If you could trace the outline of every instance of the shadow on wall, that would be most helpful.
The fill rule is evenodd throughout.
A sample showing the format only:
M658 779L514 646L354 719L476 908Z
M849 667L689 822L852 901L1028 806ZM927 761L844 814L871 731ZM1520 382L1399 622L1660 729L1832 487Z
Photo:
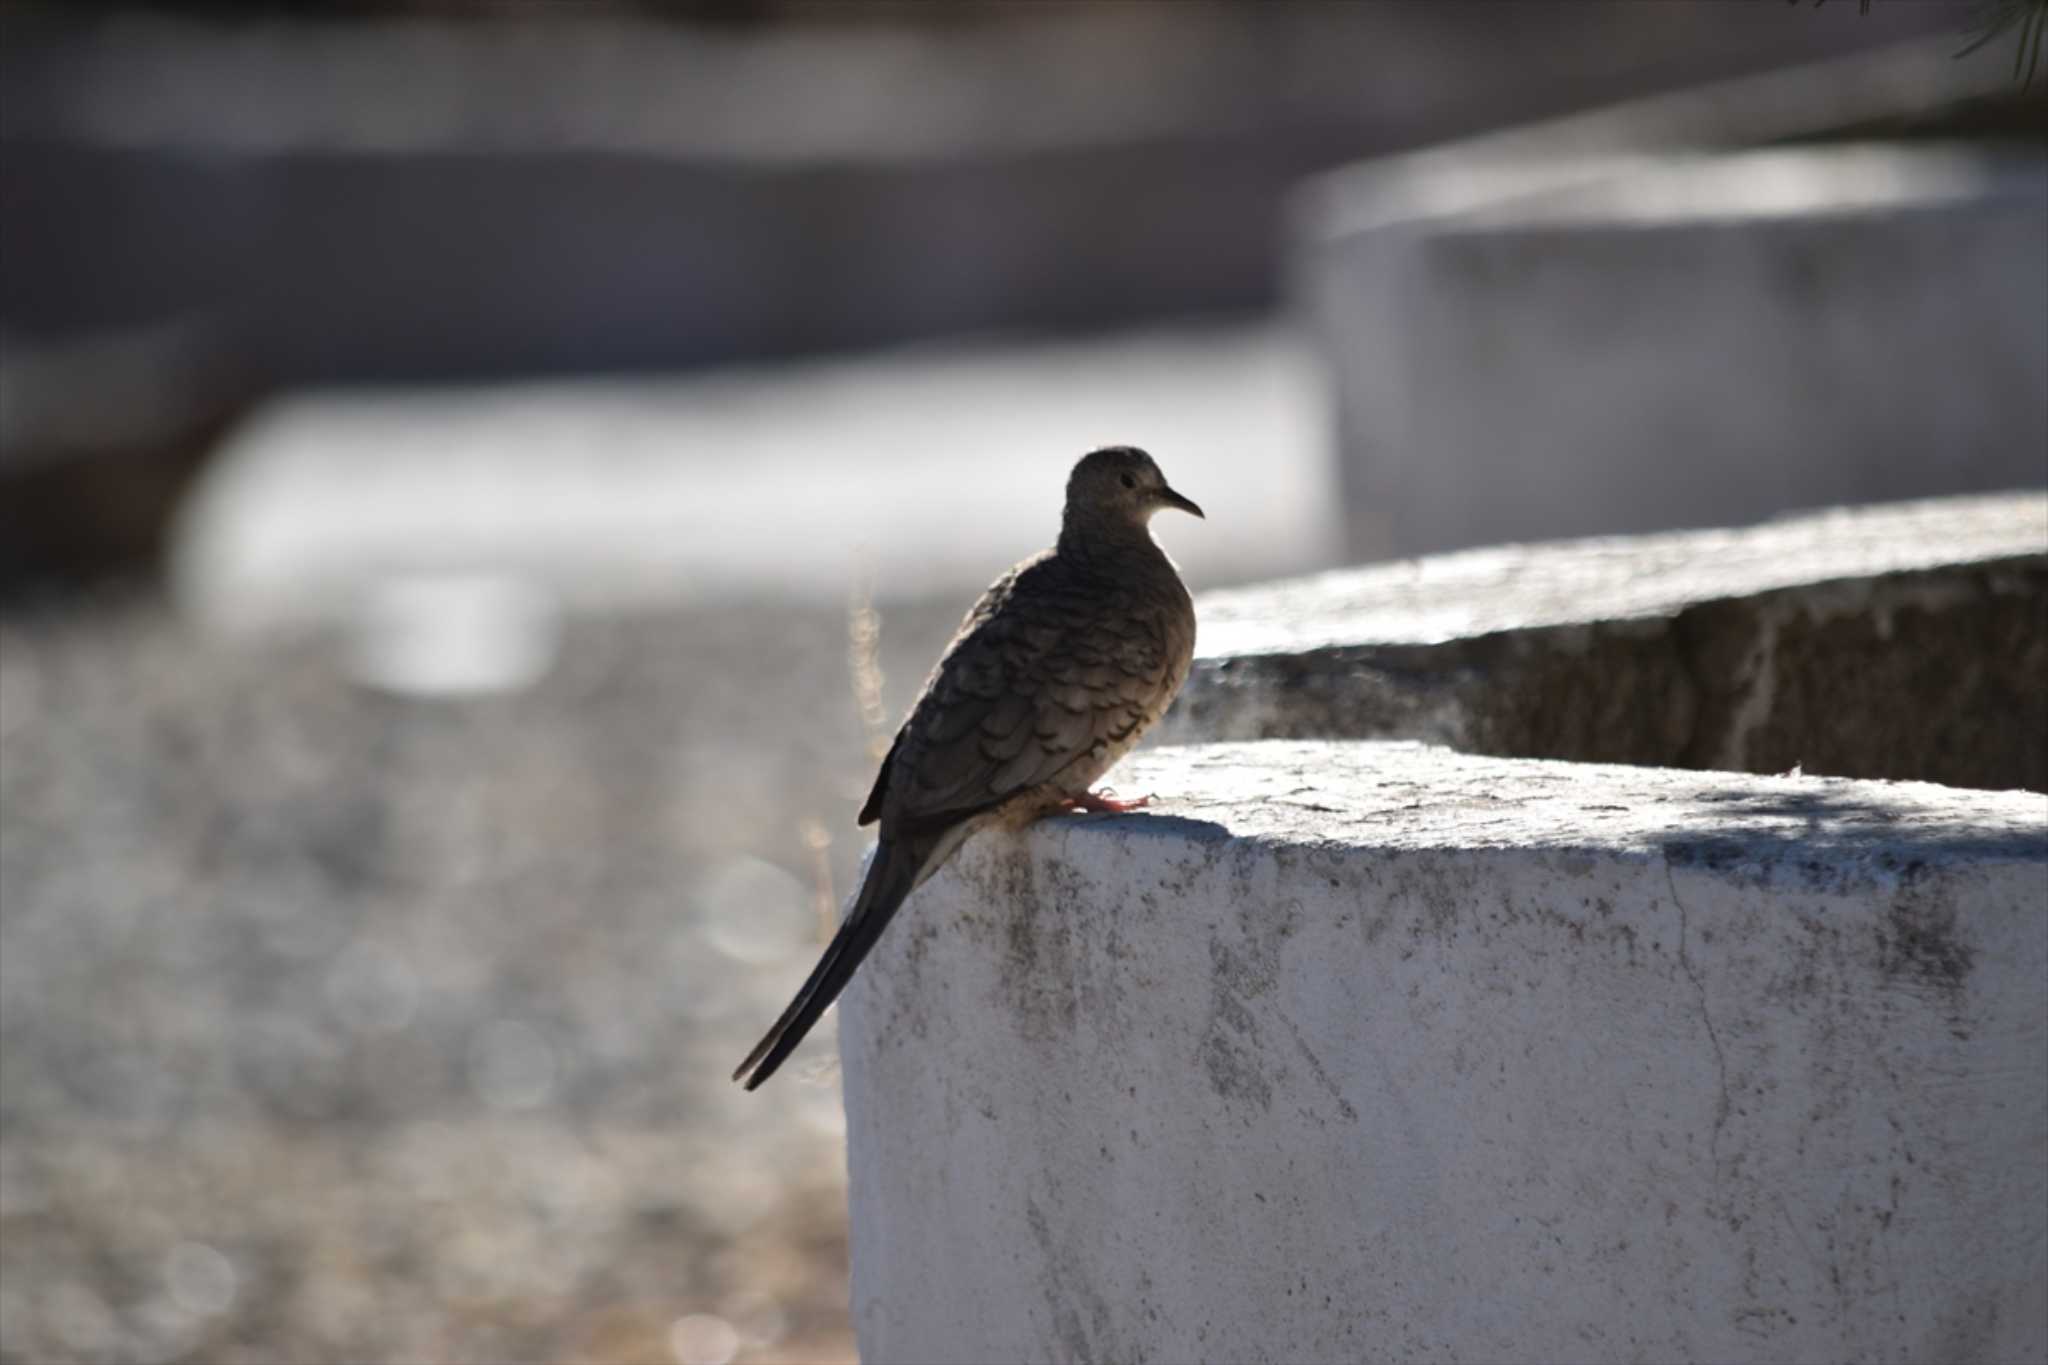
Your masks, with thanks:
M1550 603L1528 589L1553 569L1627 542L1588 542L1503 550L1497 558L1519 571L1519 584L1487 578L1456 590L1471 601L1490 591L1492 604L1469 620L1487 626L1522 615L1528 626L1460 631L1460 602L1417 609L1421 584L1452 577L1475 558L1453 556L1307 581L1294 601L1286 584L1225 598L1205 620L1226 640L1237 620L1267 610L1290 627L1246 638L1243 653L1201 658L1166 725L1170 741L1343 738L1420 738L1476 754L1684 768L1928 781L1963 787L2048 791L2048 709L2038 682L2048 671L2048 558L2012 551L2037 537L2048 507L2018 494L2008 499L1905 505L1858 514L1897 533L1863 538L1866 550L1800 565L1812 582L1757 592L1727 573L1737 547L1719 532L1639 542L1636 575L1556 576L1579 587L1579 602ZM1781 547L1787 566L1819 547L1856 545L1860 532L1824 517L1732 534L1736 540ZM1665 600L1629 599L1630 585L1690 562L1700 577ZM1969 549L1971 505L2007 528ZM1931 564L1953 553L1956 563L1905 571L1901 557L1926 549ZM1965 508L1951 526L1942 507ZM1857 572L1859 562L1892 572ZM1433 632L1434 643L1402 639Z
M1791 869L1818 878L1835 876L1820 854L1828 850L1895 850L1907 845L1913 856L1879 855L1879 866L1907 880L1930 859L1960 862L2043 860L2048 857L2048 822L2036 829L1988 830L1969 823L1936 821L1870 794L1873 788L1830 787L1764 792L1734 787L1703 792L1687 810L1687 826L1702 832L1661 845L1672 864L1726 871L1747 864L1771 865L1779 876ZM1811 857L1792 857L1792 850L1805 850Z

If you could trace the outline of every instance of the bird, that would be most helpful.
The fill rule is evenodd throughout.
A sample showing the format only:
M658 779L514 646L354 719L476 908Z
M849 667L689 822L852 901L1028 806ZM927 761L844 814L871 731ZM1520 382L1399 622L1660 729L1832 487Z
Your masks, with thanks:
M1149 533L1152 515L1169 508L1205 518L1200 506L1171 488L1152 456L1133 446L1109 446L1085 454L1070 471L1057 543L1001 575L977 600L929 676L895 736L856 822L878 825L877 845L851 906L806 982L732 1076L751 1092L776 1072L846 985L906 898L979 829L1016 829L1057 810L1120 813L1146 805L1149 797L1126 801L1090 789L1164 713L1188 675L1195 643L1195 608L1175 566Z

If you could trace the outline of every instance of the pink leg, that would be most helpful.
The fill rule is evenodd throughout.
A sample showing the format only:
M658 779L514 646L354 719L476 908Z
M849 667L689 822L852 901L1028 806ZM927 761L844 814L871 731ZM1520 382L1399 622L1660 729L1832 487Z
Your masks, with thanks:
M1115 798L1113 789L1105 788L1098 792L1085 792L1068 800L1065 804L1066 808L1092 813L1126 813L1149 805L1152 797L1144 796L1126 801Z

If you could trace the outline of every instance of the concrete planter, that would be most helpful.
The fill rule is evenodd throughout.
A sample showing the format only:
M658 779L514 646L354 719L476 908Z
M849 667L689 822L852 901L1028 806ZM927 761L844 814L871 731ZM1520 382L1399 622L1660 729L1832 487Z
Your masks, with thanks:
M2048 371L2048 164L2037 154L1992 157L1980 149L1852 146L1710 155L1563 155L1529 164L1486 152L1445 152L1354 173L1310 196L1299 248L1297 287L1324 343L1335 381L1350 557L1360 559L1422 554L1498 542L1746 522L1792 509L2037 485L2048 479L2048 403L2040 377Z
M849 1124L855 1320L864 1359L895 1362L1480 1360L2019 1361L2048 1354L2048 838L2043 797L1910 785L1473 759L1417 745L1267 743L1168 750L1134 760L1121 785L1164 798L1152 816L1047 820L1018 838L976 840L914 900L845 1000L841 1034Z
M1808 772L1939 781L1959 786L2048 788L2048 708L2040 703L2039 680L2048 670L2048 496L2015 494L1846 509L1746 528L1497 548L1355 569L1202 597L1199 659L1164 734L1170 742L1275 738L1415 738L1497 755L1780 772L1801 764Z

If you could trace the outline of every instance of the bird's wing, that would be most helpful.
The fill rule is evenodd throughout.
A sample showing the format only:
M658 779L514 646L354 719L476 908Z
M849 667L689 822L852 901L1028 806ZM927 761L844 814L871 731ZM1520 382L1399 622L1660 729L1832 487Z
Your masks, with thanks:
M1101 579L1063 573L1052 560L1030 562L991 588L938 666L905 724L882 777L884 828L912 832L943 828L1059 778L1066 768L1129 738L1148 722L1170 684L1171 654L1162 621L1125 589Z
M879 818L888 787L890 770L903 743L904 729L900 727L887 753L879 766L873 786L857 817L857 825L866 826Z
M971 612L899 732L861 814L861 823L881 818L881 839L853 907L798 995L734 1073L751 1090L777 1070L842 990L909 892L957 846L973 816L1061 778L1065 770L1130 738L1158 713L1179 681L1171 626L1139 592L1041 560L1027 563L994 585Z

